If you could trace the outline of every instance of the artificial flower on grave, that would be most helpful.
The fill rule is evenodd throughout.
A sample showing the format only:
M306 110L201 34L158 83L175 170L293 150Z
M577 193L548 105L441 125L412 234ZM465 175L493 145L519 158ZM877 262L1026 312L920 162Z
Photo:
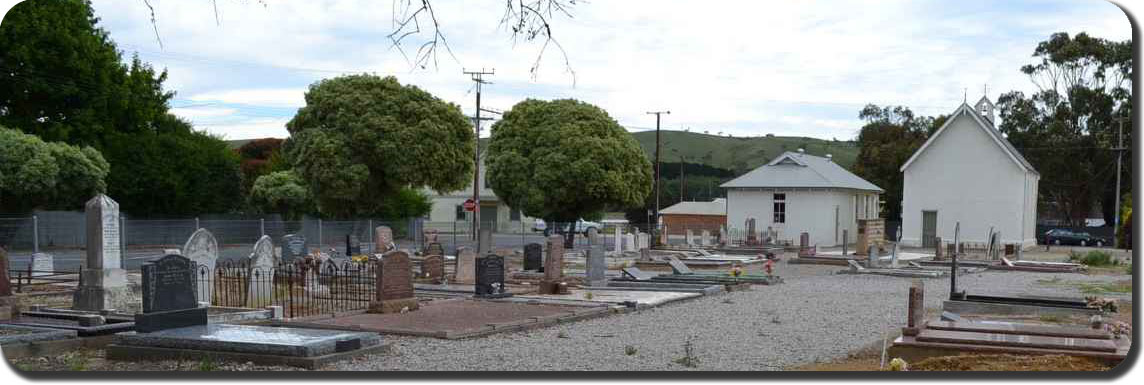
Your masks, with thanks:
M736 265L730 269L729 274L732 276L737 278L741 276L743 272L742 266L740 265Z
M764 270L768 276L768 277L773 276L773 270L774 260L767 260L764 265Z
M1122 321L1118 321L1113 323L1104 325L1104 329L1112 334L1113 334L1114 338L1118 339L1123 336L1127 335L1131 335L1131 326L1127 323Z

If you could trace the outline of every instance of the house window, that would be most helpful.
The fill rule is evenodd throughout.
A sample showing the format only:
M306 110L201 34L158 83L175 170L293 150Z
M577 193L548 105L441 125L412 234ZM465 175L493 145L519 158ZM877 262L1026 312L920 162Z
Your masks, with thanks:
M776 193L773 197L774 204L773 205L773 223L785 223L785 193Z
M521 219L521 214L520 210L514 209L513 208L510 212L510 221L520 221Z
M467 218L463 205L456 205L455 214L455 220L466 220Z

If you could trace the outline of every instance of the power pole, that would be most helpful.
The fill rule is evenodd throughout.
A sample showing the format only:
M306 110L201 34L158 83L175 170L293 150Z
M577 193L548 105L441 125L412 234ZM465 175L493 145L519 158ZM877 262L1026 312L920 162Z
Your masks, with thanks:
M658 229L658 215L660 208L660 159L661 139L660 130L661 114L670 114L670 111L655 111L646 113L656 115L656 129L655 162L654 176L655 182L654 186L655 202L655 210L653 215L653 219L655 224L654 228ZM657 235L655 239L660 239Z
M481 92L483 84L492 84L483 80L483 75L493 75L496 70L485 71L483 68L478 71L467 71L463 70L463 74L470 75L471 80L475 82L476 100L476 111L474 119L475 131L474 175L473 190L473 195L472 199L475 205L472 218L473 218L471 239L477 241L477 250L480 250L480 239L478 235L480 220L480 202L479 198L480 182L480 145L479 138L481 131Z
M1119 239L1118 235L1120 231L1120 214L1121 192L1121 168L1122 156L1125 149L1123 145L1123 134L1122 130L1124 120L1129 117L1117 117L1118 125L1118 147L1116 148L1117 154L1116 185L1116 189L1115 206L1113 248L1119 248Z

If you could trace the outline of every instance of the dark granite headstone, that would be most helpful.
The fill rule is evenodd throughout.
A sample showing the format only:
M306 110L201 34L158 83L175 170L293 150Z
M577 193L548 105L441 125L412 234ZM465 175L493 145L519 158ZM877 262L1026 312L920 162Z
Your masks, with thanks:
M523 267L525 271L535 271L542 272L544 271L542 263L542 255L543 247L538 243L530 243L524 246L524 254Z
M424 258L421 263L421 276L429 279L434 282L440 282L444 276L444 257L440 255L429 255Z
M493 254L488 254L483 257L477 259L476 263L477 267L476 276L475 294L479 296L493 296L505 294L504 280L505 282L504 261L503 257Z
M298 258L303 258L307 255L306 244L306 239L303 235L293 234L288 234L282 237L282 258L283 262L292 262Z
M146 313L193 308L198 307L195 294L197 285L197 277L195 265L190 259L179 255L171 254L144 265L142 271L143 312Z
M346 256L352 256L361 254L361 245L359 240L357 236L347 234L345 238L346 240Z

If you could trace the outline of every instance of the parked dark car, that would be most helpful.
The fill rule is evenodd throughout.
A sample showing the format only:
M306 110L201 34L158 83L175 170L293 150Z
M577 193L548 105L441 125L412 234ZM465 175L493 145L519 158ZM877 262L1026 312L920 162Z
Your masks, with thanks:
M1044 233L1044 239L1047 244L1062 245L1096 246L1100 247L1110 242L1100 237L1094 236L1086 232L1076 232L1065 229L1054 229Z

